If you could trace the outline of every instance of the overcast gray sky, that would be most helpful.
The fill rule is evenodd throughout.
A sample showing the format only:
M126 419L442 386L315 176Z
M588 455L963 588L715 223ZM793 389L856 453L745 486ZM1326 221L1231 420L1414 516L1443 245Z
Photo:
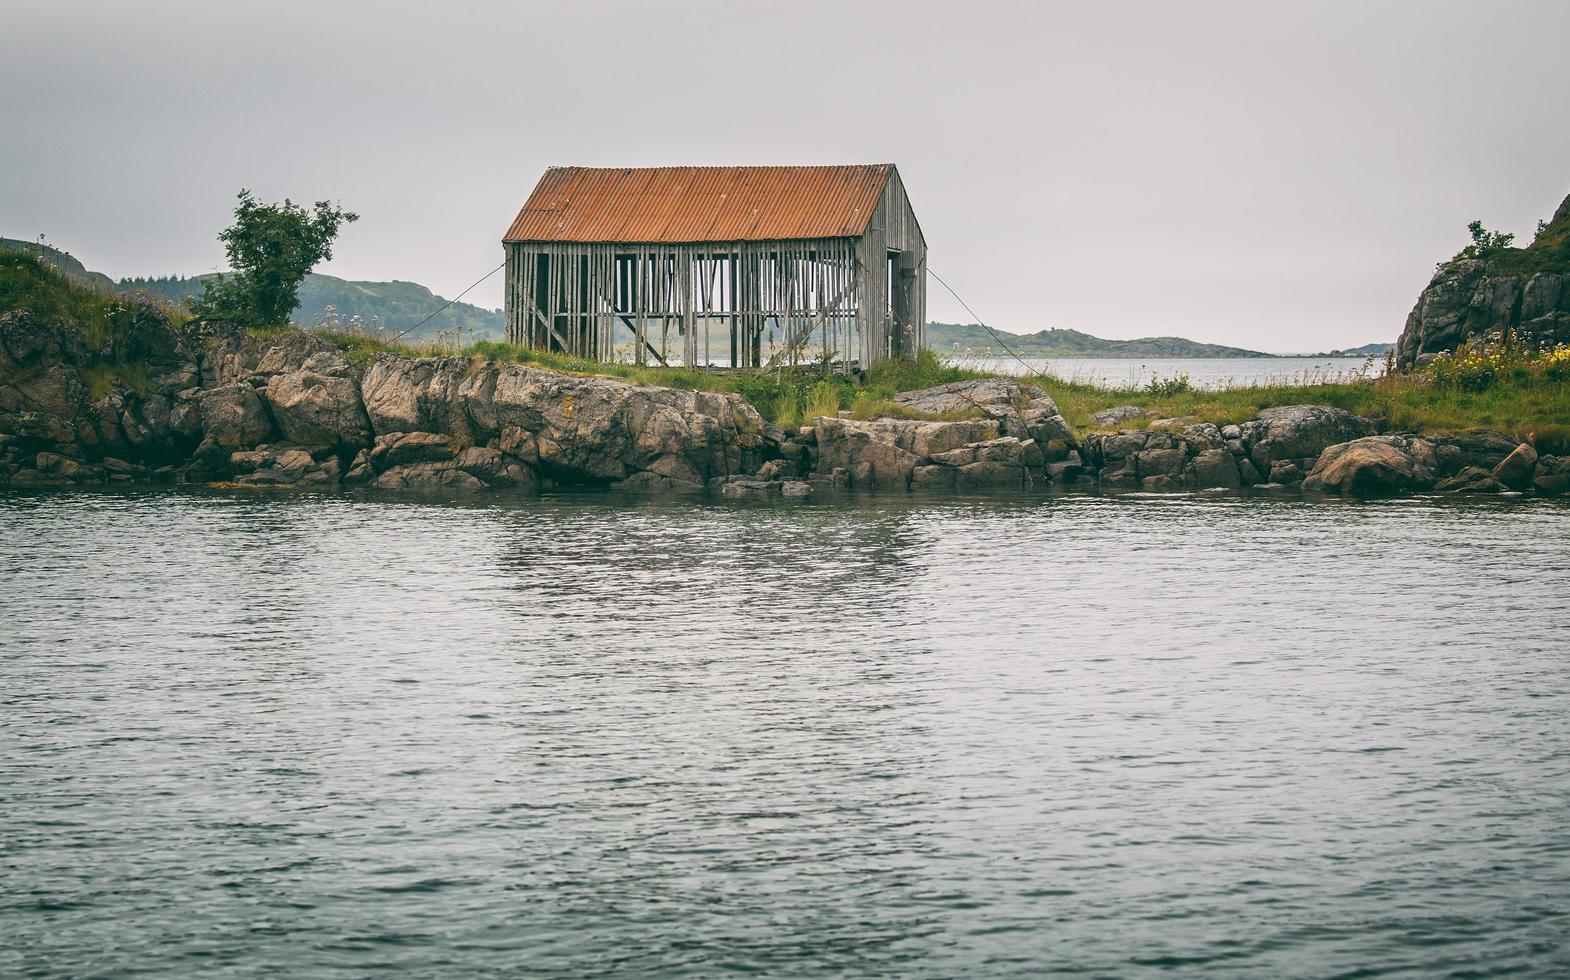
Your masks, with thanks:
M336 199L360 213L323 271L354 279L412 279L450 297L501 261L500 236L546 165L881 163L898 164L931 247L930 262L993 325L1024 333L1052 325L1113 337L1167 334L1283 352L1392 340L1436 262L1462 246L1470 218L1527 237L1570 190L1570 4L1556 0L1497 2L855 2L851 1L269 3L0 0L0 235L48 239L111 276L207 272L223 263L216 237L242 185L269 199ZM970 319L933 283L934 319ZM500 273L467 297L486 306L500 305Z

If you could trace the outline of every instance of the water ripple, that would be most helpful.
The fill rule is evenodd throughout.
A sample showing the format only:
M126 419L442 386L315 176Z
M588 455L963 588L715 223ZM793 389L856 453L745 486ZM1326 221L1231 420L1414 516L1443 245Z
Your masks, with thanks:
M1564 975L1570 907L1570 506L1538 501L1311 502L1226 496L915 501L888 497L802 507L676 504L567 495L520 503L141 491L134 493L0 493L0 973L43 976L206 972L359 976L383 968L423 975L900 974Z

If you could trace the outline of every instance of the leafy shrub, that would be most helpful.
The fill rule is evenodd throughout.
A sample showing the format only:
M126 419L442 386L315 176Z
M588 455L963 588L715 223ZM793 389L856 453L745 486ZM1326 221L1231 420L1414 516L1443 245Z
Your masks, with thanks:
M1468 224L1468 229L1472 242L1458 253L1458 258L1485 258L1502 251L1511 248L1515 237L1513 233L1493 232L1487 230L1479 219Z
M1509 331L1490 339L1469 338L1453 351L1439 354L1427 367L1427 374L1436 386L1466 392L1484 392L1500 384L1527 386L1538 382L1563 383L1570 380L1570 344L1562 344L1538 351L1517 342Z
M1547 380L1561 382L1570 381L1570 344L1562 344L1543 352L1538 359L1542 377Z
M1186 373L1180 373L1165 379L1160 378L1153 372L1151 379L1145 387L1145 392L1149 395L1155 397L1168 397L1188 393L1194 390L1190 380L1190 376Z
M259 203L249 190L240 190L234 224L220 233L232 272L204 280L204 294L190 304L193 311L203 316L231 319L258 325L284 324L297 305L300 285L317 262L332 258L332 245L341 225L359 219L357 215L320 200L311 212L287 199L280 204Z
M1493 386L1499 374L1501 360L1499 352L1490 353L1480 350L1468 350L1465 343L1452 353L1440 354L1428 367L1436 385L1461 391L1478 392L1485 391Z

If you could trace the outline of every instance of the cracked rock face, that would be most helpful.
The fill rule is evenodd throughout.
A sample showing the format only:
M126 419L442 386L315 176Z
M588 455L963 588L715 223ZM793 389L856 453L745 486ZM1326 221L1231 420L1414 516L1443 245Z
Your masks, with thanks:
M273 431L271 419L255 389L247 382L233 382L202 391L198 398L200 424L206 439L219 446L230 448L254 447L268 441Z
M751 405L734 395L634 386L613 379L569 376L516 364L495 365L497 373L492 404L494 424L533 433L541 471L591 482L623 481L643 471L665 479L700 486L712 478L755 471L762 462L764 420Z
M1371 436L1329 447L1324 451L1304 481L1304 490L1363 495L1376 495L1428 489L1435 485L1433 445L1422 438L1407 436Z
M999 436L1034 440L1050 461L1066 460L1069 452L1079 449L1079 439L1061 415L1055 402L1037 386L1006 378L985 378L957 382L895 395L892 400L901 406L930 415L968 415L997 422Z
M1024 489L1045 478L1042 448L1032 439L998 435L999 423L993 420L927 421L882 419L867 421L820 417L815 428L819 473L842 473L850 487L881 489L941 489L974 490L999 488Z
M361 402L358 381L350 374L347 362L341 356L315 355L299 368L269 377L264 393L273 418L284 439L291 443L332 445L356 450L371 443L371 429Z
M1485 260L1463 260L1442 268L1419 297L1398 340L1397 359L1404 366L1415 364L1420 356L1453 350L1470 336L1482 337L1509 329L1530 344L1570 342L1570 272L1539 272L1528 275L1508 275L1492 272Z
M1251 448L1250 457L1256 469L1267 473L1275 461L1317 458L1327 447L1376 434L1373 422L1337 408L1319 405L1297 405L1263 409L1257 414L1256 419L1241 426L1244 438Z
M1427 355L1453 350L1470 336L1482 337L1509 329L1521 340L1536 345L1570 342L1570 269L1552 267L1529 273L1512 273L1493 259L1460 260L1444 263L1421 293L1407 319L1397 344L1397 361L1408 368ZM1549 223L1559 229L1570 225L1570 197L1565 198Z
M360 448L371 442L371 428L360 405L360 390L352 378L301 370L273 376L267 380L267 403L283 437L291 443L322 444Z
M366 367L360 386L367 415L375 433L425 431L446 434L473 442L484 441L495 435L494 415L490 407L497 375L493 365L458 356L410 359L380 353Z
M368 367L362 385L366 414L378 435L388 432L432 431L471 444L495 444L554 478L574 482L607 484L626 481L646 472L661 480L702 487L711 478L739 474L761 463L763 420L753 407L737 396L637 386L609 378L571 376L518 364L475 361L460 357L405 359L379 355Z
M975 412L985 417L1000 418L1025 406L1033 406L1036 411L1051 415L1059 414L1056 404L1039 387L1007 378L985 378L954 382L930 388L896 394L892 401L913 410L932 415Z

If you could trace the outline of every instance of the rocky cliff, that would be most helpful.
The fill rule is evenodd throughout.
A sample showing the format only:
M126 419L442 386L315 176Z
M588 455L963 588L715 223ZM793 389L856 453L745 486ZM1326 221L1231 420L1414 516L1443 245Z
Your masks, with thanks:
M1528 247L1496 249L1480 257L1458 257L1441 265L1410 313L1398 342L1397 363L1410 367L1423 355L1452 350L1469 337L1484 337L1509 330L1519 338L1534 344L1570 342L1570 197L1566 199Z

